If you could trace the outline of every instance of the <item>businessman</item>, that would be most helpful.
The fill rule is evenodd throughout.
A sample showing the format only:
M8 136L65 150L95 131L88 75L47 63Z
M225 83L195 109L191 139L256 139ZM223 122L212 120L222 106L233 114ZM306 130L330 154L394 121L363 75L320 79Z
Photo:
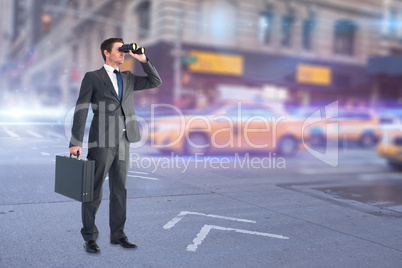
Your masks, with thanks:
M130 143L140 141L140 134L133 103L134 91L158 87L162 83L159 74L155 68L144 54L135 54L130 51L130 56L138 60L147 76L137 76L128 71L120 72L119 67L124 61L125 53L118 50L124 43L121 38L111 38L104 41L100 47L105 63L101 69L86 73L83 79L76 104L69 148L70 153L74 155L81 154L84 132L89 106L93 109L94 116L90 128L88 143L88 153L87 158L95 161L94 201L82 203L82 220L83 226L81 231L84 241L85 250L90 253L96 253L101 252L96 242L98 235L98 230L95 224L95 216L102 199L102 186L107 174L109 175L110 200L109 207L110 244L118 244L125 248L136 248L137 246L129 241L124 231L124 227L126 219L126 202L127 196L126 183L129 161L129 149Z

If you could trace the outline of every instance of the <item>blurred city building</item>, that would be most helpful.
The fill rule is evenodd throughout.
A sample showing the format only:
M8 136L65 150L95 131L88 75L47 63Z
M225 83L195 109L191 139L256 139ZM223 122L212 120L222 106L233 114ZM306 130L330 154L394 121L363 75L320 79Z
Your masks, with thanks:
M189 108L205 106L217 100L234 99L282 103L295 106L317 105L338 100L342 103L354 102L360 105L402 104L402 75L389 73L385 74L381 68L370 68L369 62L377 66L377 59L387 57L395 58L402 53L402 28L398 22L402 17L402 0L252 0L248 1L232 0L142 0L0 0L0 32L3 41L0 48L1 90L3 99L8 100L18 92L25 97L31 96L47 105L73 105L85 72L100 68L103 63L99 47L103 40L110 37L122 37L127 43L135 42L147 49L146 53L161 74L163 85L158 89L138 92L134 101L145 107L151 103L172 103ZM127 57L123 68L142 73L139 63Z
M402 104L402 23L402 0L383 0L382 3L383 4L382 9L383 21L380 33L381 38L378 42L381 44L379 52L372 55L367 61L368 71L371 77L371 85L372 89L370 99L372 103L380 107L400 108Z

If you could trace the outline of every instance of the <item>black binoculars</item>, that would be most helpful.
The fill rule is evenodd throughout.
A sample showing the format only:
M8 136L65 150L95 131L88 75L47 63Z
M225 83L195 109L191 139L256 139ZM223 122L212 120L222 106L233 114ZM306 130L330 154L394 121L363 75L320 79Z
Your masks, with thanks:
M145 52L145 48L143 47L137 47L136 43L132 43L128 44L124 44L117 50L122 51L126 53L130 53L128 52L131 51L135 54L144 54Z

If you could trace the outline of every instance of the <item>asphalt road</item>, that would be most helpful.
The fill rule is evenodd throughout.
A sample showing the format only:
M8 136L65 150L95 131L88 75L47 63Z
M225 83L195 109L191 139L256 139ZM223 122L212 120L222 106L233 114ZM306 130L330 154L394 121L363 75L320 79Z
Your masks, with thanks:
M162 155L149 147L131 148L131 165L127 184L128 202L126 232L130 240L139 245L138 249L128 250L109 243L108 217L108 183L104 183L104 199L97 215L97 225L100 231L98 242L102 253L93 256L83 250L81 234L80 203L54 193L55 154L67 154L68 143L62 128L57 126L0 126L0 233L0 267L402 267L402 205L400 201L402 180L401 173L388 167L385 161L377 157L375 149L341 148L336 158L337 166L331 167L305 151L299 152L294 158L283 159L273 154L231 154L190 157L179 157L175 155Z

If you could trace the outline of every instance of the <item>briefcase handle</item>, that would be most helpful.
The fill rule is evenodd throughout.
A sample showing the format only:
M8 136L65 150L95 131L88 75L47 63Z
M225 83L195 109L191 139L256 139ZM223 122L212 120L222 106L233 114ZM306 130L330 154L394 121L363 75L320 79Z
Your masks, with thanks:
M80 154L79 155L79 150L77 150L77 160L79 158ZM70 158L72 158L72 154L70 152Z

